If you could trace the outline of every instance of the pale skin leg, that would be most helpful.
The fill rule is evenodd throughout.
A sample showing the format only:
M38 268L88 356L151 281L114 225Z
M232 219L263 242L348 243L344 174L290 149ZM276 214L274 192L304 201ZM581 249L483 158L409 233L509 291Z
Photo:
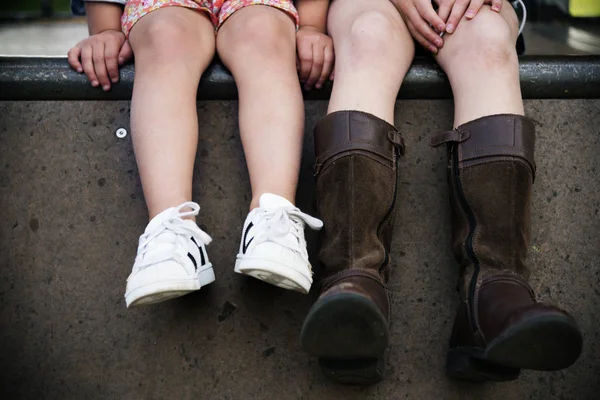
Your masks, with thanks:
M484 5L473 20L462 19L453 34L444 36L445 44L436 57L437 61L447 74L451 84L455 101L455 127L483 116L506 113L524 115L519 79L518 61L515 46L518 33L518 21L515 13L509 3L504 2L500 15Z
M301 155L304 121L304 111L303 100L296 68L295 39L295 24L289 16L280 10L268 6L252 5L235 12L221 27L217 36L217 47L220 58L234 76L239 94L239 116L240 132L252 186L252 198L250 209L257 207L260 195L266 192L281 196L294 203L299 172Z
M214 56L215 48L214 26L204 13L180 7L170 7L154 11L144 17L134 25L129 38L135 57L136 72L131 107L131 124L134 149L150 218L166 209L191 200L193 167L198 143L198 121L196 105L197 90L200 78Z
M328 31L333 39L336 56L334 85L329 105L328 113L343 110L356 110L370 113L392 124L394 120L394 105L401 83L414 57L414 43L406 26L394 5L388 0L334 0L331 4L328 19Z

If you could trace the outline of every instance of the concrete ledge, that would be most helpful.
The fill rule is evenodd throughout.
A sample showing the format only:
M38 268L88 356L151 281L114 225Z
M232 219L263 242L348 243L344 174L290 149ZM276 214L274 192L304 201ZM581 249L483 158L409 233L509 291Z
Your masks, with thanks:
M121 69L121 82L113 87L110 92L105 93L90 86L85 76L78 74L70 69L65 58L0 57L0 100L130 100L132 91L134 74L134 68L131 64ZM520 59L520 74L523 97L527 99L555 99L600 98L600 56L527 56ZM452 99L451 89L445 75L431 58L417 58L408 73L398 96L401 99ZM219 63L214 62L201 80L198 100L237 100L237 90L231 74ZM331 85L324 89L305 93L305 100L322 100L330 98Z

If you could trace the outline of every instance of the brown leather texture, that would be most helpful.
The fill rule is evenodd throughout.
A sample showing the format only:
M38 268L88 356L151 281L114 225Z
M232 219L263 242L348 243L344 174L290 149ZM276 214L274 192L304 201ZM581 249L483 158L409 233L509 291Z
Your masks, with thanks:
M348 151L357 152L396 170L396 156L404 153L404 140L395 127L385 121L363 112L355 111L340 111L328 115L317 124L314 135L316 159L315 166L315 174L318 175L325 164L331 165L331 163Z
M479 262L481 277L505 271L516 273L528 279L529 273L526 262L528 247L530 241L532 184L530 171L521 163L509 161L503 161L469 167L462 169L460 174L463 192L475 219L475 227L472 242L475 254ZM455 235L453 239L453 247L464 246L466 238Z
M475 298L476 309L475 322L477 329L473 331L471 316L469 312L467 300L462 302L457 313L450 342L450 347L478 347L485 348L491 341L510 328L533 317L554 316L560 315L573 319L567 312L557 307L536 302L533 292L527 283L517 276L497 276L485 280L478 288Z
M452 220L452 246L454 255L462 267L460 290L462 302L456 318L450 346L483 346L522 317L546 306L536 306L535 298L527 283L529 272L526 262L527 251L530 240L532 186L535 169L534 155L535 133L533 122L525 117L516 115L495 115L482 118L460 126L453 131L441 133L431 141L432 145L449 144L449 185Z
M323 277L327 278L351 269L369 271L381 280L381 286L373 285L363 278L347 275L336 284L348 282L367 291L369 296L379 305L385 307L382 312L387 315L387 295L384 284L388 281L390 270L390 249L395 212L394 207L396 195L397 173L397 156L403 152L404 145L399 132L390 124L372 115L355 111L342 111L327 115L316 125L314 133L317 162L315 167L317 211L324 223L319 259L323 272Z
M322 283L321 292L321 297L341 293L346 293L350 292L364 296L374 302L382 312L389 322L390 310L390 303L387 295L380 295L386 292L386 287L379 274L371 270L357 269L347 269L325 279Z
M460 161L464 167L497 161L508 161L521 162L530 168L534 178L536 167L534 159L535 137L535 126L530 119L518 115L500 114L480 118L462 125L452 131L442 133L434 137L429 143L433 146L438 146L444 143L460 143L459 150Z
M482 338L486 344L492 340L505 330L519 322L532 311L545 308L545 306L536 304L534 295L527 283L510 277L497 277L486 280L479 288L476 294L477 302L477 322L480 329Z
M461 265L463 278L460 288L464 297L474 272L473 260L467 253L467 241L471 240L473 252L478 262L480 280L487 276L498 274L516 274L528 279L529 273L526 262L531 226L531 206L533 175L535 164L533 159L535 139L534 123L525 117L516 115L498 115L485 117L460 126L456 129L457 135L442 134L443 138L456 139L460 141L449 141L449 174L450 200L452 215L452 246L454 255ZM509 157L507 148L513 154ZM435 143L443 142L439 138Z
M460 304L455 318L449 345L450 348L465 347L480 347L482 348L486 346L479 333L479 330L473 330L470 316L469 307L466 300L464 300Z

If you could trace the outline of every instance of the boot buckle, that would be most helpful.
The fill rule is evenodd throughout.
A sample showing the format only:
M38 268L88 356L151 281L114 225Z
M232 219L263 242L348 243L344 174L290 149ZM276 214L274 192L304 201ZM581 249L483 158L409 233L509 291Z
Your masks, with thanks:
M405 147L404 140L400 132L399 132L395 130L388 132L388 140L393 144L395 149L398 156L403 156L405 153Z
M470 131L460 131L457 129L453 129L455 130L448 131L435 135L430 141L430 146L434 147L438 147L443 144L451 142L458 143L462 143L470 138Z
M318 176L323 166L323 163L316 162L314 165L313 170L313 174L315 177Z

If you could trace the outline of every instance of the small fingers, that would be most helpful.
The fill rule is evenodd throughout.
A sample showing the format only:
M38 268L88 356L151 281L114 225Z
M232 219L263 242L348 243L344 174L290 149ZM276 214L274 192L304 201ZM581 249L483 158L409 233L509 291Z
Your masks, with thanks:
M81 62L82 60L83 69L88 79L93 87L97 87L99 84L99 82L95 72L94 65L92 58L93 52L91 45L85 45L82 49Z
M474 18L477 14L483 5L484 4L484 0L471 0L470 4L465 14L465 17L470 20Z
M457 0L454 4L446 26L446 32L450 33L454 32L460 20L463 16L468 6L469 2L468 0Z
M133 57L133 53L130 44L128 40L126 40L121 48L121 49L118 55L118 61L119 65L123 65L127 62Z
M76 45L76 46L70 49L67 56L70 67L75 70L79 73L83 73L83 67L80 61L81 53L81 47L78 46L80 45Z
M111 45L106 44L104 54L106 66L109 78L112 83L117 83L119 80L119 66L117 58L118 56L118 47Z
M313 56L312 51L312 44L310 43L298 44L298 55L300 67L299 76L301 82L306 82L309 78L312 67Z
M326 46L324 50L324 62L322 71L319 79L315 86L317 89L321 89L327 78L331 76L332 74L334 63L334 52L332 46Z
M308 90L312 89L319 79L321 75L323 69L324 61L324 49L317 44L313 44L312 49L313 56L311 70L308 78L305 84L305 89Z
M106 66L104 53L105 49L104 43L100 42L92 44L93 54L93 58L94 68L100 84L103 90L106 91L110 89L110 82Z

